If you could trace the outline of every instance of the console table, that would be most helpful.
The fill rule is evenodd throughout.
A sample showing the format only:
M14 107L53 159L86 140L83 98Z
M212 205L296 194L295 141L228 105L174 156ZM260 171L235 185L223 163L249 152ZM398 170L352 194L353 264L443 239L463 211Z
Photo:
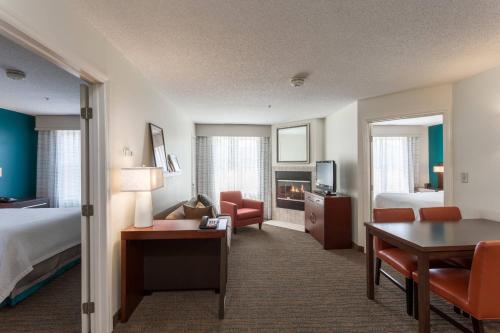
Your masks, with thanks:
M142 228L129 227L121 232L121 321L125 323L141 301L144 295L158 291L205 289L212 289L219 294L219 305L218 314L220 319L224 319L225 296L226 292L228 247L227 240L227 223L221 220L217 229L209 230L199 230L200 220L155 220L152 227Z

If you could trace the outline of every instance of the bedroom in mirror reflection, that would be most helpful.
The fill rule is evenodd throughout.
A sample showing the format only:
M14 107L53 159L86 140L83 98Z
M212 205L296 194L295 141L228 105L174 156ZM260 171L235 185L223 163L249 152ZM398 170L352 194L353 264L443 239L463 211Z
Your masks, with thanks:
M444 205L444 191L443 182L445 170L444 163L443 117L441 113L429 116L375 121L370 124L371 136L371 208L413 208L416 218L419 219L418 209L422 207L435 207Z

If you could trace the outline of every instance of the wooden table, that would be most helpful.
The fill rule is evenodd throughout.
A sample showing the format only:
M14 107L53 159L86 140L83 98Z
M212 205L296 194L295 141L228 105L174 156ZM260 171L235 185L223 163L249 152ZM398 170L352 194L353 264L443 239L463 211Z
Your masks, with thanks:
M366 228L367 270L367 298L374 300L374 262L373 237L375 236L393 245L417 256L418 260L418 272L419 276L418 295L419 333L430 332L429 261L433 259L443 259L465 257L472 257L477 243L484 240L500 240L500 223L483 219L468 219L457 222L417 222L379 223L365 223Z
M155 220L152 227L144 228L129 227L121 232L121 321L125 323L141 301L144 295L156 291L212 289L219 293L219 299L218 314L220 319L224 318L227 272L227 256L228 252L227 235L227 223L220 220L217 229L209 230L202 230L198 228L200 220Z

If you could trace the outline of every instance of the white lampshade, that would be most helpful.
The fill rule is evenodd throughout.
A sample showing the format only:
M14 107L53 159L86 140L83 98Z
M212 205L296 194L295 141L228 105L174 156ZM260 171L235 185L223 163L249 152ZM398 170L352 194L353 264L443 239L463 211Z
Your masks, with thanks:
M436 173L444 173L444 166L442 165L435 165L433 168L433 172Z
M138 167L134 168L121 168L121 190L125 192L148 192L163 187L163 169L158 167Z

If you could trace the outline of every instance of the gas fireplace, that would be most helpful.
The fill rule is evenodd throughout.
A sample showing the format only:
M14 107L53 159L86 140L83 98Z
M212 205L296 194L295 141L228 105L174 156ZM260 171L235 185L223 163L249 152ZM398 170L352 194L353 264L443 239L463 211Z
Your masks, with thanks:
M276 171L276 206L279 208L283 208L303 211L304 209L305 191L311 191L311 172L293 171Z

